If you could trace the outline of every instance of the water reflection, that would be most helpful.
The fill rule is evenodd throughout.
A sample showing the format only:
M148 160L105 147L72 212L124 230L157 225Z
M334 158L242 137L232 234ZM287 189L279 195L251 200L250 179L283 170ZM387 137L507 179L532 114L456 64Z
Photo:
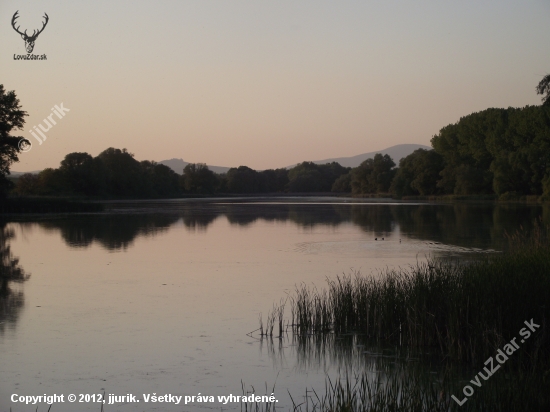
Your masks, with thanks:
M110 250L127 249L138 236L152 236L166 232L172 226L180 222L190 231L205 231L216 219L225 217L230 224L247 227L260 220L281 223L290 222L302 228L333 227L350 223L357 226L374 237L386 237L397 234L421 241L435 242L462 247L501 250L505 243L505 234L514 232L520 227L529 228L535 219L542 218L545 223L550 223L549 206L512 204L348 204L278 203L196 201L192 202L180 202L118 203L109 205L109 213L36 222L42 227L51 230L59 230L66 243L73 247L86 247L95 242Z
M218 218L225 217L230 224L246 227L260 220L271 222L290 222L302 228L313 228L321 226L332 227L350 223L377 237L387 237L399 230L400 234L422 241L435 242L464 247L501 249L504 245L504 234L513 232L520 227L529 228L536 218L542 218L546 223L550 222L549 206L533 205L457 204L447 205L425 204L348 204L266 203L243 202L229 203L204 202L159 202L127 204L121 203L109 205L109 213L97 215L75 216L70 218L38 221L38 225L47 230L58 230L66 243L73 247L86 247L95 242L110 250L127 249L139 236L154 236L165 232L180 221L189 231L205 231Z
M23 291L13 284L21 284L31 276L25 272L19 264L18 258L12 255L9 244L9 240L14 237L14 232L6 227L6 222L0 222L0 334L3 334L6 328L13 328L17 320L18 316L24 305L24 298Z
M109 250L127 249L138 236L154 236L167 231L169 227L178 221L179 217L170 215L157 215L139 214L137 215L94 215L83 217L83 216L39 222L38 224L43 228L50 231L58 230L66 244L73 247L88 247L95 241Z
M431 398L444 403L447 407L437 410L448 410L451 402L450 394L459 392L459 382L472 375L472 370L462 365L454 365L444 358L426 353L416 353L406 348L394 347L382 347L376 343L368 341L364 335L354 333L344 334L315 334L301 335L289 333L280 338L260 337L261 351L265 347L276 368L290 367L294 373L307 375L313 371L321 371L328 374L332 385L342 379L352 385L356 384L358 379L366 379L370 388L383 394L391 392L391 387L396 385L402 388L410 383L429 389L437 389L436 396ZM360 396L366 391L359 389L355 395ZM295 364L287 365L290 359L294 360ZM375 394L368 391L369 397ZM433 410L428 407L422 410Z

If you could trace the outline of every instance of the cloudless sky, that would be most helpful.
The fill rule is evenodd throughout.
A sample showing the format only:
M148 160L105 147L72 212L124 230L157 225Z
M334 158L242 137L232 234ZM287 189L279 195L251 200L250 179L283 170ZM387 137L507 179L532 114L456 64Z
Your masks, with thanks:
M534 89L543 76L550 72L549 35L550 0L475 0L270 1L121 1L5 1L0 2L0 83L8 90L15 90L25 111L29 112L25 129L16 133L33 141L32 151L20 154L20 162L11 166L14 171L28 171L57 166L68 152L87 152L95 156L107 147L126 148L139 160L161 160L173 158L222 166L246 165L256 169L282 167L306 160L356 155L403 143L429 144L431 137L446 125L470 113L492 107L519 107L541 103ZM41 27L44 12L49 13L49 23L37 39L33 54L47 54L47 61L14 61L14 54L26 54L23 41L10 25L16 9L19 13L18 25L30 32ZM54 105L62 103L71 111L47 133L48 139L40 146L27 130L43 121Z

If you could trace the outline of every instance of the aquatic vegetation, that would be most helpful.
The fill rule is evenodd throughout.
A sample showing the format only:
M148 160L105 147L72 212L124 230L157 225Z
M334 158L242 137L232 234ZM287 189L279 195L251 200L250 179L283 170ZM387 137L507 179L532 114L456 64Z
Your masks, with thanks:
M515 248L503 253L488 255L468 262L428 260L406 269L388 269L376 275L364 276L359 273L339 276L328 282L328 289L320 291L300 284L290 299L292 329L295 334L358 332L366 334L371 339L381 343L408 347L421 351L427 347L437 348L441 355L473 364L485 359L514 336L525 320L533 319L542 325L542 331L530 345L535 356L548 356L549 339L546 325L550 318L550 249L547 244L540 243Z
M476 259L447 261L430 259L405 269L389 269L366 277L358 272L328 280L328 288L321 290L301 284L290 297L290 328L293 338L302 343L302 350L325 348L325 336L362 336L374 344L422 354L428 352L439 355L442 372L434 375L407 363L380 374L380 364L375 368L364 368L353 377L347 372L334 381L327 376L324 394L308 390L302 401L293 401L293 411L369 412L412 411L550 411L550 337L548 331L550 316L550 239L548 230L537 223L530 232L522 230L508 237L508 246L504 252L484 255ZM503 355L502 348L517 338L519 344L502 368L486 369L490 358ZM464 380L463 368L467 366L484 372ZM533 324L535 331L527 337L520 329ZM453 399L453 395L464 402L460 405ZM356 338L348 340L358 346ZM333 343L328 347L336 350L337 346ZM313 336L317 343L308 343Z

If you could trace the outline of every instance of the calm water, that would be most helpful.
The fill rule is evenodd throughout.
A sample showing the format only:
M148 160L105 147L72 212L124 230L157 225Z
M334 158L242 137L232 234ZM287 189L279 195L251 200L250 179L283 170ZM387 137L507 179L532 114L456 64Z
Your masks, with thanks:
M262 341L246 334L257 328L260 312L265 319L271 307L301 282L323 288L327 279L357 271L366 274L388 267L404 267L429 256L446 257L490 252L503 248L505 234L530 225L536 217L548 220L548 211L539 206L475 204L432 204L362 203L352 199L309 198L305 199L270 199L144 202L112 202L104 214L69 216L35 216L1 221L2 282L0 288L0 411L33 411L37 408L10 402L11 395L72 394L135 394L141 402L105 406L105 411L146 411L241 410L238 404L222 406L217 400L217 395L242 395L241 382L258 394L270 394L272 386L281 407L289 405L288 391L299 400L307 387L323 391L326 374L336 376L350 366L357 368L374 364L371 355L345 337L330 337L323 345L278 339ZM142 394L215 395L215 403L184 405L143 402ZM99 403L55 404L51 411L100 410ZM40 404L38 410L47 410L48 405Z

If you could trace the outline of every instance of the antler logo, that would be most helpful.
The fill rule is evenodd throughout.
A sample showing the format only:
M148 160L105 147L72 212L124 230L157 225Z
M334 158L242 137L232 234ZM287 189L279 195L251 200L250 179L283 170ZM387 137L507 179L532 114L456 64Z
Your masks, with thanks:
M36 39L40 33L44 30L49 20L48 14L44 13L45 20L41 29L37 31L34 29L32 36L27 35L27 30L24 32L19 31L19 26L15 27L16 21L18 17L18 11L12 16L12 26L17 33L19 33L25 42L25 47L28 53L32 53L33 51Z

